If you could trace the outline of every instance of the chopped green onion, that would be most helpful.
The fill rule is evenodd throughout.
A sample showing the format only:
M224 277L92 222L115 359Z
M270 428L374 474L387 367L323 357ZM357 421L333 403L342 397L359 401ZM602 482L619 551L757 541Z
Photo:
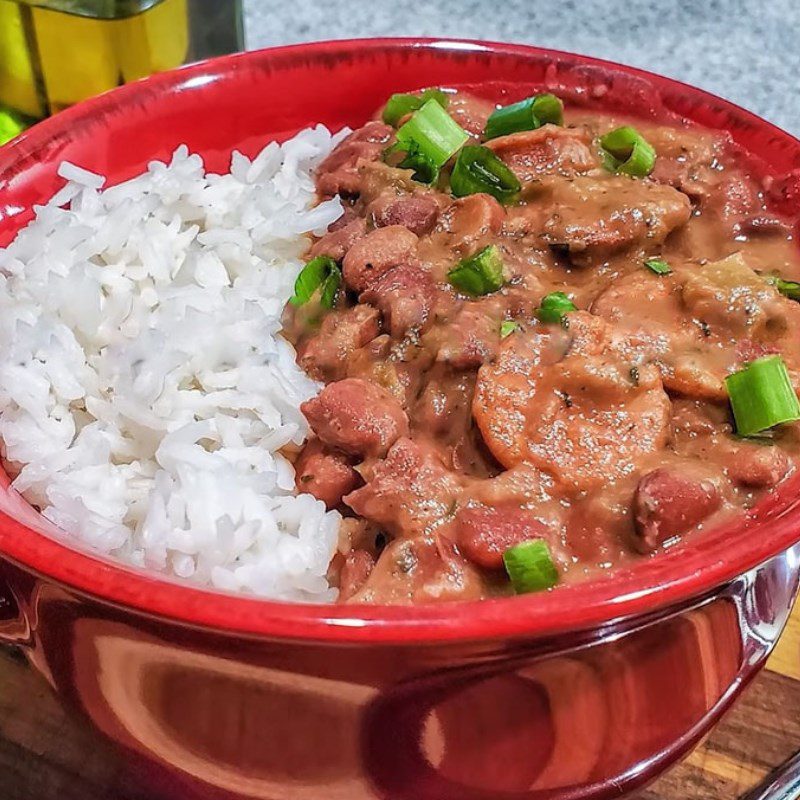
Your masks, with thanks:
M516 321L511 320L507 320L502 322L500 330L500 334L502 339L504 339L516 331L519 330L520 326Z
M321 298L320 300L323 307L329 309L333 307L336 301L342 281L342 274L338 267L330 273L324 281L322 285Z
M668 262L660 258L655 257L649 258L644 261L644 265L653 272L659 275L666 275L671 273L672 271L671 267Z
M429 99L397 131L398 149L426 158L435 168L440 168L457 152L468 139L468 135L447 113L435 99Z
M613 130L601 137L600 144L606 155L605 165L608 170L614 172L619 172L636 177L645 177L651 173L655 165L656 155L654 148L642 137L636 129L630 126L624 126Z
M412 177L413 180L430 185L436 182L440 173L440 169L427 157L417 150L415 144L406 154L402 161L397 166L402 169L410 169L414 170Z
M294 293L289 302L296 307L308 302L319 289L320 291L320 302L324 308L333 308L342 280L342 274L335 260L328 256L317 256L307 263L297 277L294 288Z
M800 301L800 282L785 280L775 276L769 278L768 282L774 286L780 293L788 298L796 301Z
M517 594L540 591L551 588L559 582L559 573L552 559L547 543L541 539L532 539L510 548L503 555L504 566L514 589Z
M489 245L474 255L461 261L455 268L448 273L448 279L452 286L462 292L475 296L487 295L500 289L504 283L502 258L499 248L494 245Z
M578 309L564 292L557 291L546 295L542 300L539 308L536 312L536 315L540 321L547 323L561 323L565 314Z
M770 355L755 360L742 370L728 376L725 380L736 425L736 433L742 436L752 436L780 424L800 419L800 403L792 385L785 363L780 355Z
M563 125L563 111L564 107L563 103L559 98L552 94L546 93L535 97L532 106L533 112L541 124L546 124Z
M383 122L395 127L402 118L422 107L429 100L435 100L443 109L447 108L449 99L446 93L438 89L428 89L418 94L398 93L391 96L385 106L382 115Z
M450 178L451 192L458 197L479 193L488 193L501 202L510 202L521 189L519 181L512 171L489 148L478 145L468 145L463 147L457 159Z
M563 124L563 102L553 94L543 94L528 98L524 100L498 109L489 117L484 132L484 139L491 139L522 131L534 130L548 123L559 125Z

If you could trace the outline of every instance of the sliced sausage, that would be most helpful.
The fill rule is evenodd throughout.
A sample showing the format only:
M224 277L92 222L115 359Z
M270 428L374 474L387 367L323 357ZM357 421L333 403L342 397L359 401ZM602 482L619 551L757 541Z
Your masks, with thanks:
M295 480L298 493L307 493L324 502L329 510L341 504L343 496L358 487L361 481L359 476L346 456L327 447L319 439L312 439L305 446L295 464Z
M488 569L501 569L503 565L503 554L510 548L525 541L549 537L549 531L546 525L536 517L532 511L517 507L468 506L460 510L456 515L457 545L467 559L479 566Z
M403 265L393 268L376 279L359 298L360 302L376 306L383 315L384 324L395 339L400 339L410 330L422 330L428 320L434 301L436 287L430 273L417 266Z
M316 178L317 192L325 198L339 193L354 195L360 191L359 163L378 160L394 135L394 130L389 126L379 121L371 121L361 128L356 130L340 143L336 147L323 161L317 169Z
M768 283L751 268L741 253L736 253L726 258L687 270L683 283L682 297L687 313L705 323L712 336L735 339L759 337L768 327L778 332L785 324L778 326L774 317L790 315L800 307L784 298Z
M408 433L408 420L401 406L389 392L373 383L359 378L347 378L325 386L318 396L302 404L301 409L315 433L325 444L349 454L362 457L384 455L395 441Z
M596 298L591 307L592 312L610 321L629 336L631 346L643 357L654 362L661 372L664 385L670 390L686 396L715 400L725 400L724 377L734 365L733 353L726 359L725 352L707 342L707 331L686 309L683 298L682 277L678 274L659 276L644 268L616 280Z
M743 367L745 362L766 354L781 352L792 374L797 375L800 364L800 305L783 297L761 277L749 268L739 253L718 261L702 265L676 266L672 275L657 276L644 269L618 279L596 298L591 308L594 313L611 321L628 335L632 344L640 353L658 363L666 388L681 395L719 401L726 401L725 376Z
M367 290L373 282L393 267L411 263L415 256L418 237L402 225L391 225L371 232L356 242L349 250L343 260L343 276L348 287L359 292Z
M729 134L693 129L681 129L665 126L639 126L639 130L656 151L657 156L655 166L651 176L653 180L672 186L695 199L706 197L712 192L719 178L718 162L730 144Z
M522 183L538 180L542 175L561 175L567 177L586 172L599 166L599 160L592 148L592 138L585 128L568 128L547 124L535 130L510 134L489 141L485 144L490 149L511 168Z
M380 332L380 315L376 308L366 305L358 305L346 310L328 313L324 318L318 332L304 343L299 352L298 363L313 377L320 380L336 380L346 375L348 358L357 350L376 338Z
M551 246L565 249L573 259L605 256L632 247L652 247L662 244L669 233L687 222L691 213L691 205L687 196L669 186L663 186L650 181L618 176L601 181L588 177L579 176L569 181L559 181L551 185L546 200L551 211L544 220L542 235L545 242Z
M632 362L614 338L612 328L601 319L580 311L568 314L569 330L551 325L506 338L496 361L480 367L472 412L491 454L507 468L527 463L552 475L568 492L584 491L614 480L632 471L644 456L663 448L669 431L670 404L656 366Z
M436 451L429 447L407 438L401 438L393 445L385 459L376 463L365 485L346 496L345 503L358 514L368 519L397 537L405 537L419 535L450 514L461 488L458 477L447 469Z
M720 508L723 496L713 481L709 479L700 479L669 468L659 468L643 476L637 486L633 502L633 511L637 548L642 552L650 552L671 538L682 534L695 527Z
M764 205L758 187L753 179L748 176L737 174L733 174L722 179L702 204L703 213L711 213L716 215L722 228L731 236L738 234L748 221L757 218L764 213Z

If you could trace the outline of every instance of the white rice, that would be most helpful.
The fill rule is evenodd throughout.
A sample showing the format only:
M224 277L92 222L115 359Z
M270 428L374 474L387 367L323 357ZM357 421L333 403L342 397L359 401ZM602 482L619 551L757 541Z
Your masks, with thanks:
M218 588L283 599L330 602L337 595L325 578L335 548L340 517L309 495L294 496L294 470L279 449L304 442L308 429L298 406L320 388L296 366L294 349L280 336L280 317L300 267L309 232L320 233L343 212L338 198L314 206L313 170L339 139L320 126L303 131L282 146L272 142L253 160L234 152L229 175L206 174L200 157L179 146L169 164L153 161L143 175L103 191L104 178L65 162L58 172L68 182L0 254L0 433L7 462L18 474L13 485L66 535L125 562Z

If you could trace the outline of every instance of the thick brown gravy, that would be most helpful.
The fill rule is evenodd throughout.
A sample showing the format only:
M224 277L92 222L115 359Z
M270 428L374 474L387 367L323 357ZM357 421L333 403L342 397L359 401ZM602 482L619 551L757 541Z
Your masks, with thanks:
M341 265L345 289L329 312L313 302L287 313L286 325L302 366L327 387L303 408L315 434L296 459L297 486L345 513L341 551L331 568L343 601L404 603L476 598L512 592L501 560L504 550L527 539L545 539L563 582L576 581L671 545L729 515L740 514L797 467L798 426L784 425L764 441L735 437L723 378L762 354L781 353L796 387L800 384L800 304L781 295L764 276L800 279L800 258L787 226L765 208L763 187L746 173L725 134L633 122L657 153L655 169L646 179L615 174L604 168L597 138L627 120L567 109L564 127L549 125L485 143L513 170L523 186L518 200L505 207L486 193L455 199L448 190L425 186L383 160L396 131L378 120L369 123L340 144L317 173L320 196L343 195L347 212L311 249L310 255L330 255ZM479 298L459 293L447 280L455 264L492 243L503 253L504 286ZM450 98L450 114L477 139L495 105L467 95ZM577 308L561 325L541 323L535 315L543 296L565 291ZM654 255L668 262L672 273L659 276L643 265Z

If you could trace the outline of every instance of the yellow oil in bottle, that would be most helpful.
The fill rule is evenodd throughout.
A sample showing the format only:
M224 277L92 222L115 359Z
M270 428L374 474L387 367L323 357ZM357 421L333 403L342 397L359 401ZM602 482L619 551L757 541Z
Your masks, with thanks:
M189 15L186 0L150 0L145 10L119 18L102 18L71 12L62 1L58 9L45 7L46 3L30 4L25 0L0 0L0 144L31 121L56 112L80 100L112 88L122 83L180 65L186 60L189 47Z

